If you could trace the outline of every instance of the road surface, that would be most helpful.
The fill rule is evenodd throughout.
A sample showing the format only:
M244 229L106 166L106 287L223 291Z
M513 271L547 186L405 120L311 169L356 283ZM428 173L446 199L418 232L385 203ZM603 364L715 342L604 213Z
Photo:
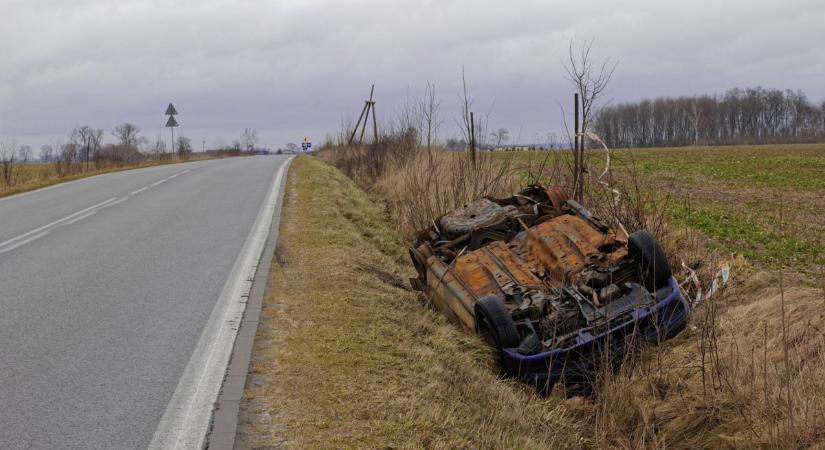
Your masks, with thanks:
M225 318L243 308L241 301L231 297L248 275L241 266L256 249L252 229L270 225L263 217L274 212L274 206L265 207L277 197L286 156L258 156L153 167L98 176L0 200L0 448L109 448L169 448L170 439L182 439L203 427L203 404L210 405L217 370L225 368L227 343L235 326Z

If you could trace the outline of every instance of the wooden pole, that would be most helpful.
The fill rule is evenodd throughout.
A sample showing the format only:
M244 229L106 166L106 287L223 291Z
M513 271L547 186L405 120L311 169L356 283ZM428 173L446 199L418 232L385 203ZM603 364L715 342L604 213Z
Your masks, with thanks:
M366 115L364 121L359 138L359 144L363 142L364 135L368 120L370 115L371 105L369 101L365 104L366 111Z
M372 108L373 125L374 129L374 143L377 144L378 142L378 136L377 121L375 107L375 101L371 102Z
M580 185L582 173L582 160L580 152L580 139L579 132L580 134L579 111L579 94L574 92L574 172L574 198L580 203L582 200Z
M352 143L363 118L366 111L367 111L368 106L369 105L365 103L358 120L354 127L348 142L349 144L353 144Z
M373 100L374 90L374 83L371 88L369 99L366 103L366 115L363 126L360 136L360 142L363 142L363 139L367 124L370 113L372 111L374 125L376 120L375 115L374 104ZM377 143L377 137L376 140Z
M470 112L470 142L471 158L474 168L476 164L476 147L474 127L474 116L473 112Z
M355 125L349 139L348 144L352 144L355 136L358 131L358 127L362 125L362 118L363 120L363 124L359 138L359 143L363 142L363 138L369 117L371 107L373 110L373 120L375 124L374 102L372 101L374 92L374 83L371 87L369 100L366 101L358 120Z

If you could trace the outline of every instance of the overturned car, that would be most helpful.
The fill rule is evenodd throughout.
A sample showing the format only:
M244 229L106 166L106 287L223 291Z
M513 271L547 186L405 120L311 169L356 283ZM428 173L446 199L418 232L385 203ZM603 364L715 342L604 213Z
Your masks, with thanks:
M642 342L656 343L676 335L685 327L689 312L663 250L650 233L642 229L631 234L614 231L568 196L564 189L534 185L511 197L503 199L483 198L445 215L415 235L410 254L419 276L411 280L412 285L453 321L475 331L500 353L502 369L506 374L536 386L540 393L546 394L560 379L568 388L589 385L596 369L609 365L615 370L630 348Z

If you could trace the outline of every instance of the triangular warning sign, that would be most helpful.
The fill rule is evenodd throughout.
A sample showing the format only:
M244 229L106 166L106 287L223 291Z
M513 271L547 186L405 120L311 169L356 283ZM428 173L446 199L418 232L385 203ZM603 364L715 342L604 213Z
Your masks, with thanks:
M178 114L178 113L172 103L170 103L167 108L165 114L166 115L174 115Z
M165 126L168 127L178 127L179 125L175 119L171 114Z

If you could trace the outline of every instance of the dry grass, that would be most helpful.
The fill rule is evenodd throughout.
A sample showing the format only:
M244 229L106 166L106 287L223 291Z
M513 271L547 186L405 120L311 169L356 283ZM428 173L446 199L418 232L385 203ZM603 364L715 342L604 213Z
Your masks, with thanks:
M336 169L313 157L296 158L290 171L278 252L255 346L252 373L243 404L240 438L244 448L267 448L283 446L301 448L580 448L588 444L582 429L565 414L557 399L538 399L523 386L498 379L487 350L479 340L447 323L443 317L423 307L415 294L406 289L406 278L413 275L400 233L385 217L384 209Z
M820 375L825 372L825 335L823 331L823 293L815 289L796 287L784 291L787 331L783 337L777 274L755 271L742 261L734 263L734 272L738 278L724 293L696 310L688 328L675 339L645 350L637 359L625 364L618 374L608 374L602 382L595 401L570 401L566 406L568 411L590 424L598 446L614 448L802 448L825 445L825 382ZM790 365L785 365L783 354L787 347Z
M373 186L388 203L388 208L405 235L409 235L418 230L428 227L433 221L449 211L456 209L481 196L508 196L522 187L520 182L506 162L502 163L491 158L485 154L479 154L475 164L464 154L441 151L436 151L431 154L424 152L416 152L397 169L388 170L379 177Z
M187 161L177 160L150 161L131 165L117 166L102 168L93 168L85 171L68 174L61 174L57 169L57 165L52 163L16 163L13 168L13 182L10 186L0 182L0 197L4 197L38 189L65 182L97 175L131 169L184 162L213 159L209 156L196 154Z
M752 228L745 222L705 215L708 204L700 194L685 198L684 180L664 177L661 171L650 173L656 162L644 161L638 168L629 154L619 155L616 161L621 170L611 182L622 192L622 203L615 204L610 193L591 179L585 200L590 209L614 223L622 222L630 231L643 226L653 230L667 248L675 271L680 272L681 261L696 269L707 284L724 258L730 261L735 282L715 298L696 309L687 330L678 337L659 346L646 348L636 357L629 359L618 374L602 373L595 400L562 400L559 391L552 394L564 404L564 410L582 424L597 447L622 448L737 448L742 447L793 448L825 445L825 344L825 289L814 287L810 266L789 270L785 263L781 290L777 265L763 263L783 252L783 261L802 261L805 255L795 243L798 219L795 209L784 217L791 220L790 235L776 227L778 208L760 211L764 230ZM479 195L498 194L514 185L538 178L545 182L567 184L564 153L546 159L516 155L494 155L502 164L482 163L482 174L474 171L463 154L435 155L435 167L425 152L407 150L406 157L395 159L367 178L358 177L358 169L351 164L347 171L366 188L388 200L388 216L408 233L448 210ZM725 183L713 182L690 191L725 197ZM764 247L757 251L731 251L730 243L740 238ZM778 186L750 186L763 197L788 183L782 177ZM699 227L688 221L672 222L674 208L684 209ZM753 208L753 202L732 204L734 214L738 207ZM736 170L728 168L713 177L727 177ZM762 148L732 151L741 156ZM334 152L324 156L339 163ZM702 161L693 149L690 158ZM751 164L762 164L758 158L750 158ZM603 164L598 154L592 164ZM601 167L593 167L591 173L601 173ZM719 236L729 236L726 246ZM775 180L770 174L759 179Z

